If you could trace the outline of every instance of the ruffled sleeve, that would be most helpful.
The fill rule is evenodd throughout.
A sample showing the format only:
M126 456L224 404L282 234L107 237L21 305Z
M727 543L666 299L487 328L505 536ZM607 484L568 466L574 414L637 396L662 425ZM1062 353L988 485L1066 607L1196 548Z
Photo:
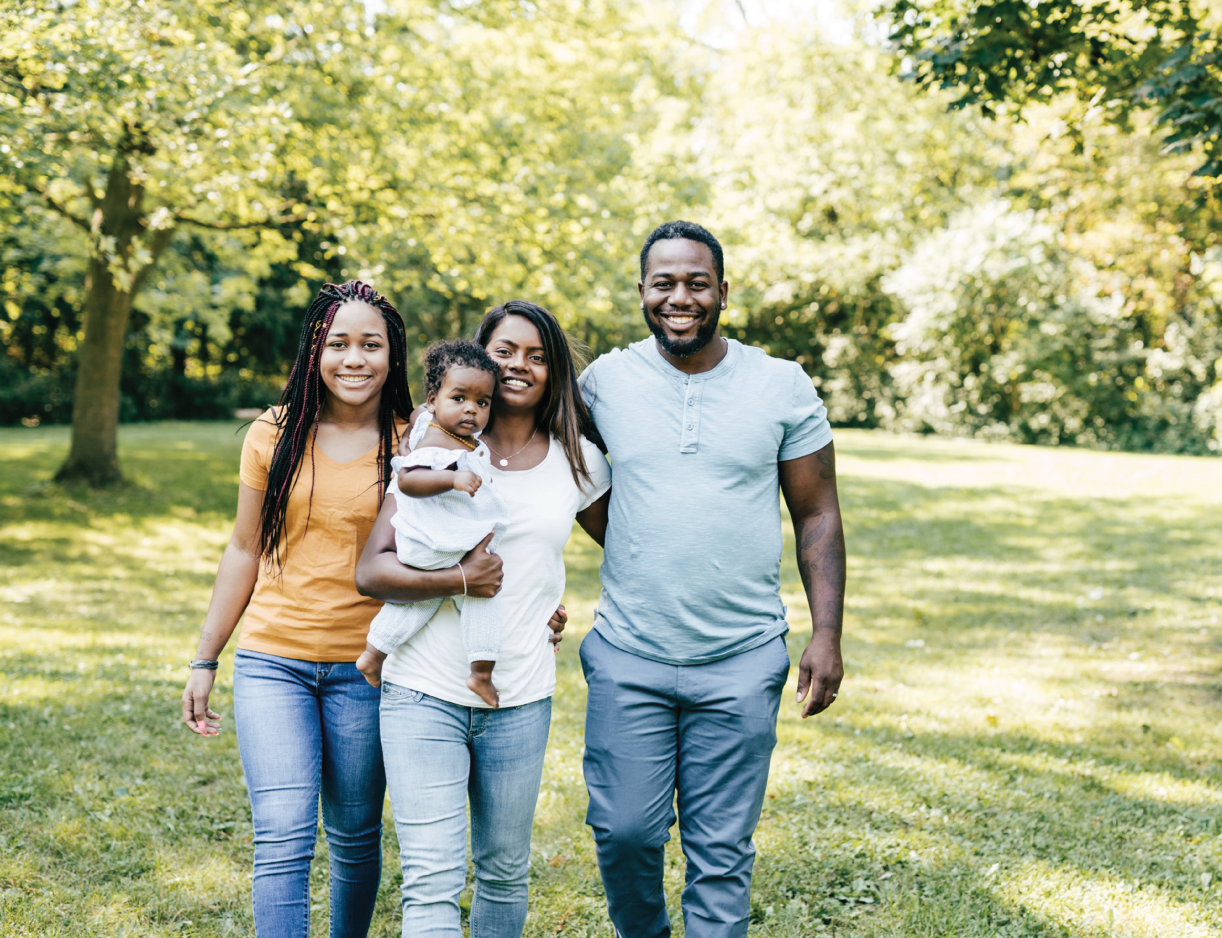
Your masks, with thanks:
M405 456L396 456L392 458L391 465L392 470L396 473L405 468L446 469L460 462L461 452L438 447L431 446L415 449Z

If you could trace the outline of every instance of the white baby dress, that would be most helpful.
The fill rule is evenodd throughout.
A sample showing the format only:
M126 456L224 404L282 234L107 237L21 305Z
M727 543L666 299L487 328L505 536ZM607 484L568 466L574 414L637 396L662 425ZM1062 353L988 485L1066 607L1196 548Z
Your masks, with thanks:
M479 476L483 482L474 496L453 490L423 499L401 493L395 478L387 491L395 499L396 509L392 522L396 535L396 553L401 563L421 569L432 570L453 566L490 533L494 534L488 552L495 552L508 518L507 510L494 485L488 448L481 441L473 451L418 446L432 419L432 414L423 410L409 433L410 454L392 458L391 466L396 475L404 467L466 470ZM454 596L454 601L459 610L465 648L469 661L484 660L495 661L500 650L501 624L498 597ZM406 604L386 603L371 623L368 642L386 654L411 639L432 617L444 599L440 597Z

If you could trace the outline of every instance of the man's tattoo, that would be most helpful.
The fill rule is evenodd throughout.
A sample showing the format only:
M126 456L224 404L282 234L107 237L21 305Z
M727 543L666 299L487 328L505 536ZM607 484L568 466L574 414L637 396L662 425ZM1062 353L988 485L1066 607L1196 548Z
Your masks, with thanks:
M827 522L826 517L820 516L813 529L805 532L802 541L800 550L804 552L809 549L823 537Z
M825 514L806 519L801 523L798 562L800 576L809 601L814 628L828 628L839 633L842 627L844 590L846 579L846 552L841 524L833 524Z
M819 474L819 479L828 480L834 478L835 474L835 460L834 451L830 445L820 450L815 453L816 458L820 465Z

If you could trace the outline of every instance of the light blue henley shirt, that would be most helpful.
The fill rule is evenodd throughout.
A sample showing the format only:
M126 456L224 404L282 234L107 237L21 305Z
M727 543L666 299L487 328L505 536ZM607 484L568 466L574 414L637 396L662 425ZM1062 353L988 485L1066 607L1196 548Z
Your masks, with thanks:
M612 644L629 653L670 664L698 664L731 656L758 646L787 631L786 610L779 595L782 542L778 463L812 454L833 440L825 409L808 376L796 363L771 358L761 350L727 339L727 356L711 371L688 376L666 362L652 337L599 357L581 376L582 393L610 453L613 482L595 628Z

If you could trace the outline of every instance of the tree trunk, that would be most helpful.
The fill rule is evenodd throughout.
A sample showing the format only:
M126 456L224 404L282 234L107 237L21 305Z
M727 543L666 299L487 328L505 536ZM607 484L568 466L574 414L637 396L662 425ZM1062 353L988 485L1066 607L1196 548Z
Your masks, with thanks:
M117 290L104 259L94 257L89 264L86 286L84 341L79 351L73 410L71 447L67 461L56 476L60 481L83 481L96 486L114 484L122 481L117 455L117 436L120 396L119 388L125 337L133 296Z
M126 149L122 144L108 175L105 193L95 208L93 227L100 240L95 243L87 272L85 308L85 335L79 354L74 399L70 453L55 479L62 481L82 481L95 486L118 484L122 479L117 454L117 435L120 399L120 383L125 337L133 301L155 259L169 239L169 232L154 231L154 243L147 246L153 259L138 270L131 269L137 240L145 231L142 201L144 188L132 179L128 153L137 148L130 143Z

